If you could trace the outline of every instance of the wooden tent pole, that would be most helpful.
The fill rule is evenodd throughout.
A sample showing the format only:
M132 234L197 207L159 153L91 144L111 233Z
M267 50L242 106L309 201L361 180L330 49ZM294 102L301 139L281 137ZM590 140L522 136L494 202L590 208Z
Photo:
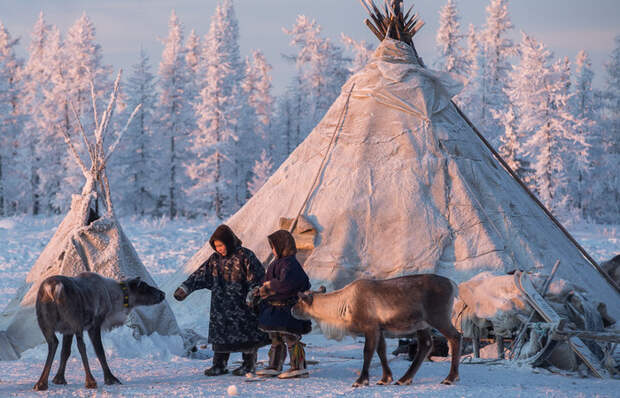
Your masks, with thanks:
M344 117L348 108L350 100L355 84L353 84L349 92L344 106L341 112L335 128L329 143L316 174L308 193L301 206L296 216L287 231L292 234L304 209L306 206L314 189L320 175L324 168L325 162L332 146L338 131L340 130L344 122ZM273 253L270 253L264 263L268 265L273 258Z

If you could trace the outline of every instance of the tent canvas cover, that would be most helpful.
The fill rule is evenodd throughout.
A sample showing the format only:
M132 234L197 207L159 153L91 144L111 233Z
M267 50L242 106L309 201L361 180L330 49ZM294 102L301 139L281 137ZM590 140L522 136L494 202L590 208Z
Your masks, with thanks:
M91 169L85 168L67 135L66 139L87 180L81 195L73 195L70 211L64 219L28 274L25 282L0 315L0 360L11 360L19 358L24 351L45 342L37 322L35 307L37 293L41 282L51 275L75 276L84 271L95 272L109 278L120 280L139 276L143 280L151 285L157 286L142 263L132 244L126 236L114 214L110 199L109 188L105 174L105 163L109 156L105 156L103 150L103 136L116 98L120 76L120 72L108 108L95 132L95 143L91 144L83 131L83 137L91 159ZM148 335L155 333L162 335L176 335L180 333L175 317L165 300L161 303L153 306L134 308L128 318L127 325L134 329L133 336ZM97 186L105 195L107 209L101 212L98 204L101 199ZM111 154L115 146L114 144L107 153ZM118 136L116 144L122 135L122 131Z
M437 273L460 283L486 271L499 276L516 269L548 274L557 259L561 261L557 276L578 285L595 301L606 303L609 315L620 320L620 293L610 282L489 149L450 99L461 90L459 80L449 74L430 71L421 65L413 46L386 36L365 68L351 77L323 119L254 196L226 222L258 257L265 260L270 252L266 237L281 226L281 218L295 218L299 211L315 230L314 248L304 253L303 266L315 285L324 284L332 288L339 288L358 278L386 278L419 273ZM164 286L168 294L208 258L213 251L207 242ZM206 305L208 290L192 294L188 303L173 303L175 312Z

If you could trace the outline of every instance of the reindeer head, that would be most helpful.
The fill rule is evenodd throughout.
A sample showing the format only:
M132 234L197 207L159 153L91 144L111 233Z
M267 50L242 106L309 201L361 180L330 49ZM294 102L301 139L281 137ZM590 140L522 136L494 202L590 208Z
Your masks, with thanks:
M291 315L295 318L303 320L308 320L312 318L310 314L313 303L314 295L317 294L324 294L326 290L325 286L321 286L318 291L313 291L299 292L298 295L299 299L295 305L291 309Z
M153 305L157 304L163 301L165 297L165 293L158 289L141 280L140 276L124 281L124 283L127 287L130 306Z

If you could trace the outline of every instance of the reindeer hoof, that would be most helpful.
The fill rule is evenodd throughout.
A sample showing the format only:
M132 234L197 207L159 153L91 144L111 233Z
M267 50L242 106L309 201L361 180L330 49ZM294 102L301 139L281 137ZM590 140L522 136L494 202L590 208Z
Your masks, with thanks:
M66 385L67 383L64 377L60 377L56 376L52 381L54 384L59 385Z
M359 379L351 386L356 388L362 386L368 386L369 384L369 380L367 379Z
M115 376L111 376L105 379L105 384L107 385L122 384Z
M375 384L380 385L386 385L390 384L393 380L392 377L384 377Z
M441 384L448 385L453 385L457 380L458 382L459 378L458 376L454 378L447 378L442 381Z
M85 383L85 388L90 389L95 389L97 388L97 384L95 380L87 380Z
M34 385L33 389L37 391L44 391L48 389L48 383L38 382Z
M412 383L412 379L408 379L406 380L400 379L394 384L398 385L402 385L400 386L406 385L410 385Z

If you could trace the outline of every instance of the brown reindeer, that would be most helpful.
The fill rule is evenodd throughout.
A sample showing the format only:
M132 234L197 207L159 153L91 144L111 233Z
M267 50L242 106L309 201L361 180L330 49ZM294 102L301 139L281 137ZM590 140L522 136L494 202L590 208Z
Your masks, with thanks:
M310 292L299 293L300 299L291 311L293 316L299 319L314 319L319 325L326 337L339 340L346 335L365 336L363 368L353 387L369 384L369 368L373 354L377 351L383 370L383 376L377 384L384 385L392 382L392 375L386 356L386 345L385 338L408 337L416 335L418 340L418 350L413 362L405 374L395 384L404 385L411 384L413 377L432 347L431 327L436 329L447 338L452 355L450 372L442 384L451 384L457 380L461 345L461 336L451 323L451 316L453 301L457 293L457 287L455 283L444 277L432 274L406 276L384 280L357 280L339 290L330 293Z

